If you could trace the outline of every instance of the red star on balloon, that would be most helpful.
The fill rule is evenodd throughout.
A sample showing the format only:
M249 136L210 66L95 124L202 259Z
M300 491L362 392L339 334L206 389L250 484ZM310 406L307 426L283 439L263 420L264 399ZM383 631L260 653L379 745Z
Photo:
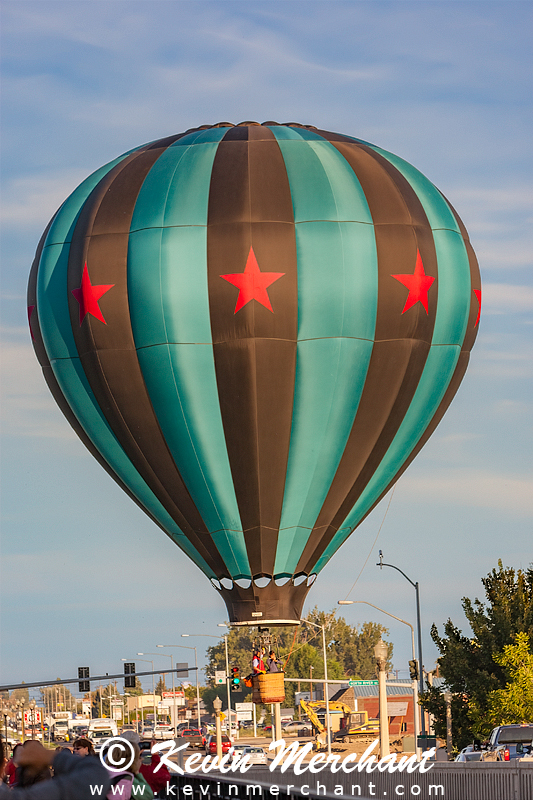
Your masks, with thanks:
M252 300L256 300L272 312L273 311L267 291L267 287L286 274L284 273L261 272L258 265L257 260L252 247L251 246L244 272L240 273L223 275L219 276L240 289L234 313L235 314L245 305Z
M72 290L72 293L78 302L80 307L79 312L79 320L81 325L86 315L90 314L105 324L107 324L98 304L98 300L115 285L92 285L88 272L87 265L85 262L80 288Z
M481 289L477 290L473 289L474 293L478 301L479 305L478 313L477 316L474 327L478 325L480 319L481 305L481 297L482 291Z
M424 268L419 251L417 249L417 255L415 269L413 274L397 274L391 276L403 284L408 288L409 292L405 305L401 313L403 314L418 302L421 302L428 315L428 292L435 278L425 274Z

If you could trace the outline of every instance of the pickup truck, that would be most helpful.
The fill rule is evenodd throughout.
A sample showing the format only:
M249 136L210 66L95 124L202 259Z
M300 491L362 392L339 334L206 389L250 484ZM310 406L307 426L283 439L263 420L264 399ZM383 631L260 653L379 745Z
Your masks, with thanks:
M482 762L507 762L522 758L532 751L533 733L533 723L523 724L504 725L494 728L490 736L487 744L482 745Z
M197 747L201 749L205 746L205 738L201 731L195 728L187 728L180 731L180 736L184 739L189 743L191 747Z

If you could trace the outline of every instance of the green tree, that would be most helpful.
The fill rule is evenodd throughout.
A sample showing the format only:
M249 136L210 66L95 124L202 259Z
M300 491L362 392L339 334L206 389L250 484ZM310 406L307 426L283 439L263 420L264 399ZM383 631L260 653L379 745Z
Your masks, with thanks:
M137 676L135 682L135 687L129 688L128 687L127 692L129 695L136 696L143 695L144 693L140 679ZM156 693L157 695L157 690Z
M485 592L485 602L463 598L462 605L473 635L467 637L449 618L444 627L444 635L440 637L436 624L432 626L431 634L440 654L438 661L440 673L444 679L445 686L452 694L452 734L454 746L460 750L476 736L485 737L493 727L489 713L489 695L505 688L508 682L508 673L503 665L494 658L512 644L517 633L526 633L530 649L533 638L533 568L526 571L504 568L501 561L482 582ZM422 705L434 716L436 735L446 736L446 708L440 688L429 688L421 697Z
M503 724L511 724L515 722L530 722L533 718L533 664L532 643L530 637L524 632L515 634L515 644L505 646L502 652L494 656L494 661L506 671L507 683L505 688L492 691L488 696L488 719L493 726Z
M165 676L160 676L160 677L155 687L155 694L160 696L161 698L163 694L163 692L169 691L168 690L165 683Z
M58 678L58 682L53 686L40 688L40 692L43 704L48 711L76 711L78 706L78 699L72 693L70 689L62 684Z
M26 688L21 688L15 689L11 692L10 698L10 702L13 703L19 700L23 700L25 703L29 703L29 690Z

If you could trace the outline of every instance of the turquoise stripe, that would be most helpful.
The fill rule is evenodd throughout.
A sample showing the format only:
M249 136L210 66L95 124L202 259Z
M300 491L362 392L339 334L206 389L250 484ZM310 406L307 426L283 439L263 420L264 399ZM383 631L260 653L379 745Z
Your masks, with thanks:
M143 182L135 207L131 224L131 231L175 225L206 225L211 171L219 140L223 137L226 129L214 129L218 138L213 141L204 142L206 131L198 132L178 140L173 145L166 149L154 164Z
M363 389L374 342L337 338L298 342L292 430L283 506L274 573L293 573L327 495L332 479L336 472L350 433Z
M211 173L218 142L225 134L226 128L196 133L195 143L186 144L182 138L164 153L149 173L140 191L133 217L128 249L128 293L133 334L144 379L157 419L176 465L231 575L251 575L233 483L220 411L212 345L207 277L207 217ZM209 135L214 142L201 143Z
M309 141L298 134L297 137L285 138L284 132L291 129L273 130L283 156L291 189L295 222L322 220L344 220L362 222L372 226L372 219L365 195L355 174L348 163L334 146L319 137L315 140Z
M170 228L152 228L131 233L128 254L128 294L132 327L137 349L169 342L182 343L210 343L212 338L210 323L207 278L207 226L189 226Z
M51 366L55 377L67 402L87 435L114 472L130 489L141 503L208 577L212 575L212 570L195 550L143 480L122 449L96 401L86 377L79 358L53 360Z
M356 504L341 525L342 531L337 532L312 571L320 571L358 524L376 501L384 489L395 476L414 448L423 434L437 410L452 377L460 354L460 346L432 346L430 350L420 382L407 412L389 449Z
M313 132L299 129L274 129L286 166L294 208L298 267L298 343L292 429L282 514L275 566L275 574L294 572L336 472L352 427L365 381L374 340L378 290L377 254L374 229L368 204L356 175L337 149Z
M296 228L296 238L298 269L298 340L326 337L350 337L369 340L374 340L378 290L377 273L377 256L374 227L351 222L330 222L318 221L298 224Z
M468 256L464 241L461 235L448 230L435 230L433 235L436 249L438 269L438 302L436 320L431 344L440 345L462 345L466 334L470 310L471 294L471 276Z
M231 574L251 574L228 460L216 387L212 344L171 344L138 349L139 361L152 404L165 439L179 471L210 533L219 532L218 540L221 544L221 554Z

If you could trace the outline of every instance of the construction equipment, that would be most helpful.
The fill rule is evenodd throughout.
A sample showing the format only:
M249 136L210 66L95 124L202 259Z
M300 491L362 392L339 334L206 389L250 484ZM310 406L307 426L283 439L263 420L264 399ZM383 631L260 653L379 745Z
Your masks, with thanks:
M337 701L329 701L330 716L333 712L333 721L339 721L339 728L333 731L333 739L341 741L348 736L369 736L379 733L379 719L369 719L367 711L353 711L347 704ZM300 705L319 735L326 733L326 726L325 722L326 710L325 701L309 701L301 700ZM341 717L338 712L342 713Z

